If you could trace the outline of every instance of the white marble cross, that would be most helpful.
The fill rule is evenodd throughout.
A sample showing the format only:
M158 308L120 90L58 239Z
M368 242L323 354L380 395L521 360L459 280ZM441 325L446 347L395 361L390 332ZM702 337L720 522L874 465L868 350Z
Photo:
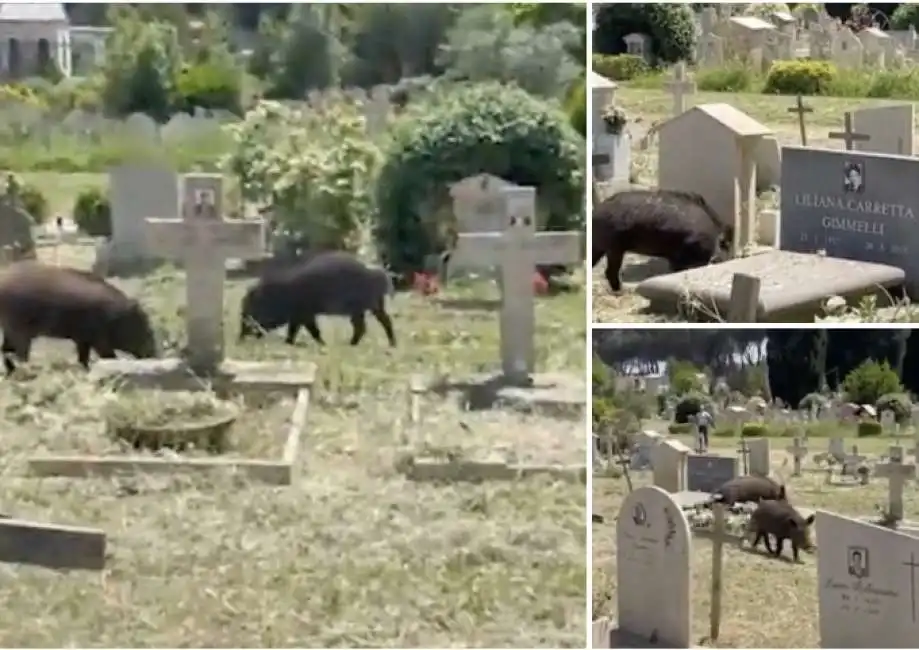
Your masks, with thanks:
M899 521L903 519L903 491L905 481L916 477L916 467L912 464L903 464L903 448L899 446L890 446L888 453L889 458L887 463L879 464L875 467L877 476L888 479L888 511L891 517Z
M787 451L793 456L793 476L799 476L801 473L802 458L806 457L808 449L802 437L795 437L791 446L787 447Z
M673 100L673 117L679 116L686 110L685 101L685 96L694 94L696 90L696 86L695 82L687 77L686 66L685 62L679 61L673 69L673 78L663 86L672 94Z
M180 218L148 218L146 232L148 248L155 256L183 262L186 273L186 322L188 342L189 366L198 373L207 374L214 371L223 359L223 296L226 258L256 259L262 255L264 222L251 220L222 221L222 176L212 174L189 174L184 177L181 198Z
M581 234L574 232L536 232L536 190L530 187L509 187L503 189L505 224L504 232L476 233L460 233L451 261L458 260L460 264L501 267L501 297L500 330L502 369L506 380L527 384L535 366L535 304L533 278L537 264L578 264L582 258Z

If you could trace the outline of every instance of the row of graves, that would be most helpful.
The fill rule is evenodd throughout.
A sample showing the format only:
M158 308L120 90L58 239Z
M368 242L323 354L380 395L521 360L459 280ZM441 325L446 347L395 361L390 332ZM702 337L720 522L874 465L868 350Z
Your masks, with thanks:
M914 299L919 295L919 263L912 251L919 200L909 179L919 172L919 162L914 155L914 106L907 103L857 109L840 116L840 126L825 137L843 143L843 150L808 146L807 115L814 110L799 97L788 105L788 112L798 115L801 144L780 147L773 130L728 104L704 104L687 108L687 97L696 91L684 65L678 64L669 85L674 97L673 117L652 129L658 141L658 188L700 193L721 218L734 224L733 258L730 262L649 278L637 284L636 292L649 301L651 312L734 322L813 322L815 316L857 304L867 296L876 296L881 307L906 295ZM629 179L632 145L629 133L612 134L604 131L601 107L614 104L616 86L610 79L592 78L596 129L593 142L595 178L601 197L633 187ZM757 209L758 193L778 188L780 199L779 209ZM686 164L697 157L704 150L707 164ZM647 147L651 133L638 145Z
M98 360L91 369L91 381L144 391L214 391L220 398L245 397L242 412L228 406L228 416L180 426L166 433L158 428L143 435L154 446L169 443L220 451L226 447L212 436L224 436L235 421L251 409L286 407L292 409L287 428L280 437L276 458L244 458L218 453L206 456L109 455L89 456L43 454L27 459L29 476L78 478L229 471L248 480L283 486L296 482L306 448L307 415L316 372L315 365L231 360L225 357L224 298L227 258L254 259L263 253L265 223L260 220L222 218L223 178L212 174L177 174L131 168L113 172L113 216L123 226L128 213L136 240L126 242L184 266L186 278L186 346L179 357L149 360ZM492 225L481 219L474 232L461 232L451 266L500 274L501 299L498 305L501 355L497 372L462 378L410 378L407 422L423 425L422 397L427 394L458 394L467 408L478 409L507 406L545 416L583 422L586 394L583 377L537 372L535 348L535 306L532 279L537 263L576 264L583 259L583 234L540 232L536 225L536 190L481 176L461 183L454 190L463 211L470 194L491 211ZM99 570L105 567L107 539L104 531L32 522L9 516L0 519L0 562L35 564L48 567ZM548 475L560 480L586 481L585 466L523 465L507 460L480 462L458 459L400 457L396 468L413 481L447 481L515 480L534 475ZM175 215L163 214L164 197L176 196ZM128 234L116 227L115 243L123 244Z
M649 430L639 434L627 463L625 476L630 489L616 516L616 586L618 620L604 618L593 622L593 647L695 647L701 632L692 630L693 578L693 547L701 538L712 543L710 628L707 637L710 645L718 641L722 616L723 557L723 546L744 544L744 522L751 505L730 509L711 503L711 493L728 480L740 475L777 477L769 438L741 439L735 456L699 453L679 441ZM821 647L913 647L919 628L916 617L916 570L919 566L919 525L903 518L903 491L916 477L916 464L908 463L903 446L891 445L883 457L872 459L844 449L844 438L829 438L827 452L815 455L813 463L807 461L807 438L796 437L786 451L794 463L795 474L827 471L823 465L870 466L872 476L888 482L888 503L883 517L851 517L824 510L815 511L795 504L804 518L815 513L818 543L817 564ZM632 490L629 472L651 471L653 485ZM845 475L826 481L829 486L858 486L866 481L846 479ZM813 412L792 414L773 415L803 422L815 416ZM852 424L857 416L847 412L845 423ZM604 523L606 518L594 516L594 521Z

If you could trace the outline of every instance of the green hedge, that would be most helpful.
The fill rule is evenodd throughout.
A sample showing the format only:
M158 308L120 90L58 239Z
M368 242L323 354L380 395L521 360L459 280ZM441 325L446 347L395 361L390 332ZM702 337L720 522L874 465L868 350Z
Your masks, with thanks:
M794 426L789 423L768 423L748 422L742 428L722 426L717 426L711 432L711 436L717 438L736 438L741 437L792 438L799 436L806 435L811 438L852 437L852 428L843 429L838 424L830 422L821 422L807 423L802 426ZM883 427L876 421L860 422L856 431L856 437L870 437L883 436ZM690 435L693 431L693 425L689 424L670 424L667 431L672 435Z
M708 68L695 72L694 77L699 90L705 92L719 92L794 95L798 94L830 97L896 99L919 101L919 68L908 68L901 70L883 70L873 69L851 70L839 69L830 62L801 59L774 62L766 74L756 74L739 62L729 63L719 68ZM636 75L626 82L631 88L663 89L670 76L660 71L650 70L645 73ZM625 63L611 64L607 62L606 66L615 65L621 70ZM603 57L607 59L622 57Z

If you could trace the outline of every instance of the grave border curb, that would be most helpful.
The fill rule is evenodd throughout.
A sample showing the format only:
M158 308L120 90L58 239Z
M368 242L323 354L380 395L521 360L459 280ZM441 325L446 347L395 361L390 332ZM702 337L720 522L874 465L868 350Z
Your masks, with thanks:
M587 483L587 468L582 465L514 465L506 462L458 460L444 462L430 458L413 458L396 469L409 480L421 483L437 482L456 483L470 482L475 483L489 481L515 481L542 475L561 481Z
M104 570L106 561L107 534L101 529L33 521L16 518L0 518L0 562L7 564L31 565L58 570L84 570L99 571Z

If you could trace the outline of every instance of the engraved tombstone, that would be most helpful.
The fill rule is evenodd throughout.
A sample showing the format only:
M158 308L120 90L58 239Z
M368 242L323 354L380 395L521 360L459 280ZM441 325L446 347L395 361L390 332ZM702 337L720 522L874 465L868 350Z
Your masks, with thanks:
M916 224L919 213L919 187L912 181L919 173L919 159L903 156L787 146L782 150L781 247L786 250L811 253L824 249L828 256L889 265L903 269L910 287L919 287L919 229Z
M680 508L667 492L654 486L637 488L624 499L617 521L617 590L619 631L622 635L645 639L656 638L661 647L680 648L691 648L691 539L689 525ZM620 647L634 647L620 644Z
M110 170L109 181L111 207L112 235L110 261L114 263L139 261L149 256L146 244L145 219L149 217L176 218L179 214L179 181L175 172L167 168L148 165L133 164L116 167Z
M917 584L919 564L919 540L907 534L824 511L817 511L816 516L816 532L820 547L817 557L817 577L819 600L819 625L821 648L915 648L919 633L919 606L917 602Z
M736 458L703 454L692 454L687 459L687 489L692 492L701 492L712 493L719 488L726 482L734 478L738 475Z

